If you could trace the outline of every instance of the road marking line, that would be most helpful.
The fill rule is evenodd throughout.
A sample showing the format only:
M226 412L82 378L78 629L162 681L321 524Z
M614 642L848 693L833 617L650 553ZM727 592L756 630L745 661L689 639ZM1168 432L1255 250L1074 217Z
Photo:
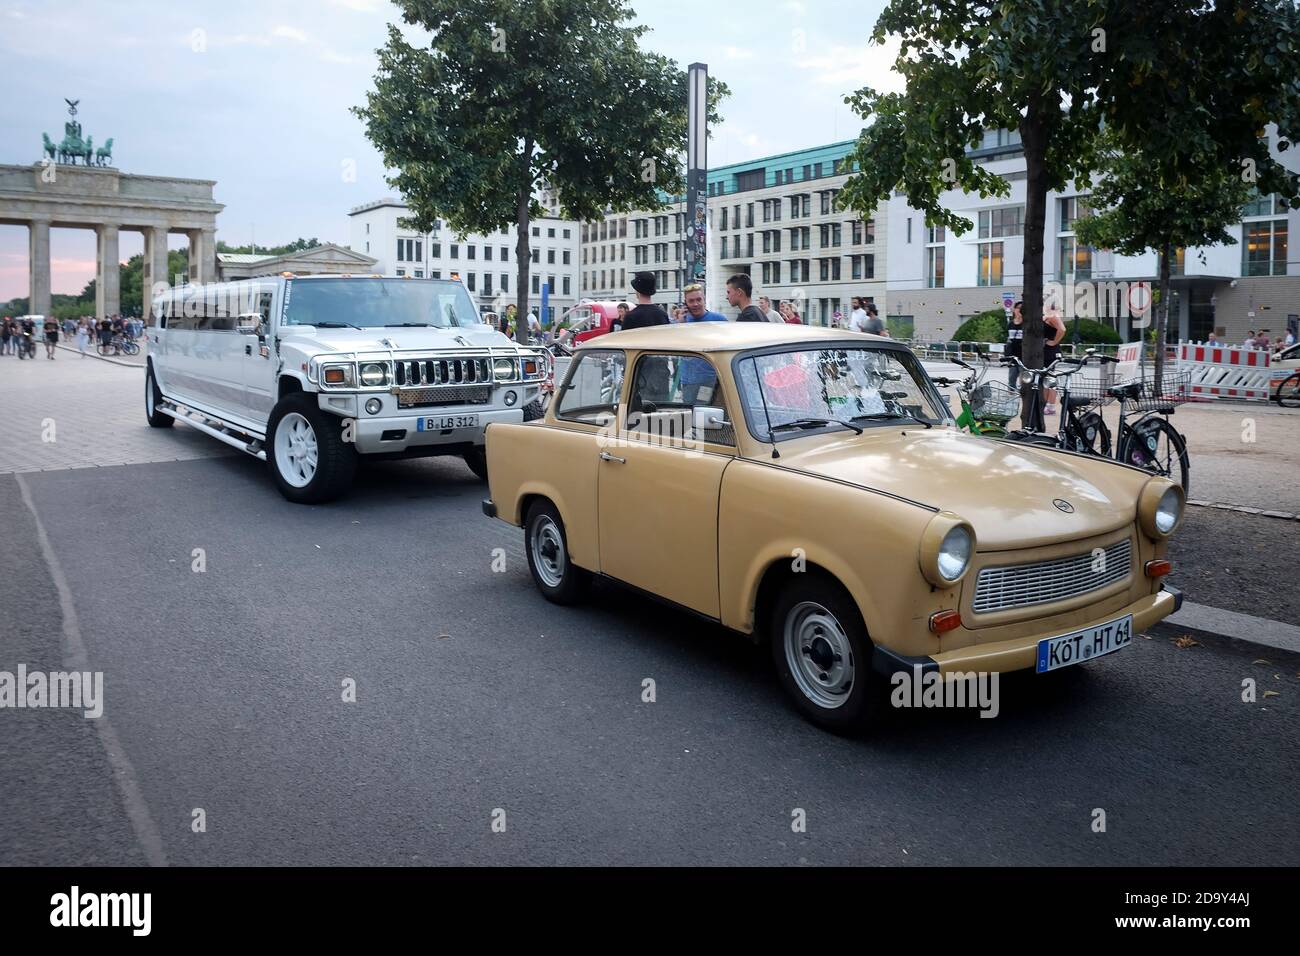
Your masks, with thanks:
M129 819L148 862L152 866L168 866L160 832L151 815L140 788L134 768L108 716L102 715L93 722L111 769ZM14 474L23 501L34 519L39 544L59 597L65 646L64 664L68 669L82 671L89 670L88 653L81 635L71 590L36 509L28 486L21 474Z

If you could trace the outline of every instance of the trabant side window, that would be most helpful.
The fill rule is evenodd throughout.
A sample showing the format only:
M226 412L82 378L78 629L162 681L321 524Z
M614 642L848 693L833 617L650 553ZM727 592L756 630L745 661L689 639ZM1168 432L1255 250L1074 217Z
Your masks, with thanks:
M615 414L621 394L626 358L625 353L619 350L582 351L574 359L560 394L556 408L556 417L565 420L600 425L607 423Z
M641 357L637 362L627 409L627 429L630 433L666 440L699 441L735 445L734 429L725 407L715 368L709 359L693 355L667 354L649 354ZM697 431L694 425L696 408L717 409L717 414L707 414L705 426Z

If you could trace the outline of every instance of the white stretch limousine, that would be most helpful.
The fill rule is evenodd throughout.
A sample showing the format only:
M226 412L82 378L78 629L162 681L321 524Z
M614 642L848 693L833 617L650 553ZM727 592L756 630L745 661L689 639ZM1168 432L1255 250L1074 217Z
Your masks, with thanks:
M518 422L541 417L540 388L550 369L547 351L521 347L481 322L464 287L455 281L371 276L285 276L174 288L155 298L148 323L149 353L145 386L147 419L153 427L169 427L176 418L268 462L281 493L294 502L321 502L346 491L354 475L358 455L387 459L457 453L480 478L486 477L483 431L493 421Z

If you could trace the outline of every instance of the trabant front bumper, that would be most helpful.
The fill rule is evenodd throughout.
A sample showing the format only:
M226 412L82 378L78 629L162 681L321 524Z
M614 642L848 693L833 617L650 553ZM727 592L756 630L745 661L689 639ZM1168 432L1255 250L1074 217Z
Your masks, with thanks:
M873 669L887 676L899 671L912 672L914 668L920 668L921 672L937 671L944 674L954 672L1005 672L1036 667L1038 641L1056 636L1061 632L1054 631L1028 635L1005 641L967 646L930 656L912 657L898 654L880 646L876 647L873 656ZM1079 625L1080 629L1132 614L1134 632L1139 634L1180 609L1184 594L1178 589L1165 585L1160 592L1143 597L1123 608Z

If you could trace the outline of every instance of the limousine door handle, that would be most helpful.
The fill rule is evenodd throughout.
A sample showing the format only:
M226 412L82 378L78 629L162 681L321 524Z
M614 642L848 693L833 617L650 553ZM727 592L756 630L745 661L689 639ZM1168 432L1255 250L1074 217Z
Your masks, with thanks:
M251 356L252 352L252 346L250 342L245 345L245 354Z
M607 451L602 451L599 456L602 461L611 461L619 463L626 463L626 459L621 457L615 456Z

